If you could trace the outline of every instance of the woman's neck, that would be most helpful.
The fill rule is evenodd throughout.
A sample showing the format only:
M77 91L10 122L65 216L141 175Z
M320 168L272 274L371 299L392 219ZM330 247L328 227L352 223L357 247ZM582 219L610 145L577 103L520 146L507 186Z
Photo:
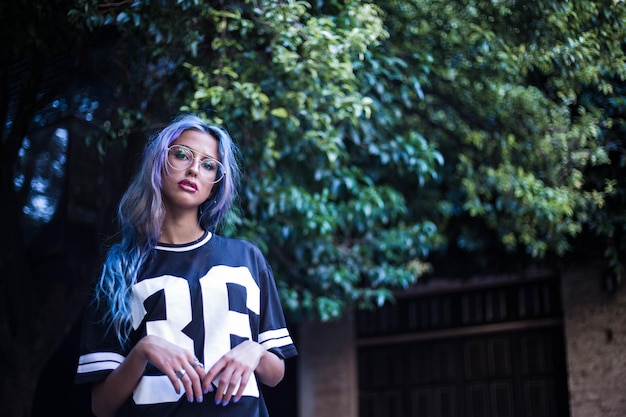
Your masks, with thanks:
M201 238L205 232L198 223L196 217L193 222L187 220L183 221L182 219L175 220L167 217L164 221L159 239L159 242L171 244L182 244L195 241Z

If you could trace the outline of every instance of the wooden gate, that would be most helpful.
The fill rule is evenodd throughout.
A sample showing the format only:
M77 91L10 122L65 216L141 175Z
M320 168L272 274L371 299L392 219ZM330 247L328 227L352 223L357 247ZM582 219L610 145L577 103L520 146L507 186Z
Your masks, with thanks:
M557 279L544 279L531 282L515 283L495 288L482 288L464 292L405 297L379 311L359 313L357 320L360 417L569 417L566 368L559 286Z

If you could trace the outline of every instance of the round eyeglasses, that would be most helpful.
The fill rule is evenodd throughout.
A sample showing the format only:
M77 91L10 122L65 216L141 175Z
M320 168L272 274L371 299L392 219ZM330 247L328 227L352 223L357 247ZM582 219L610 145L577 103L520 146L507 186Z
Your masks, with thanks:
M174 145L168 148L167 159L168 166L173 169L178 171L190 168L197 158L199 161L199 176L202 181L208 183L217 183L224 177L225 173L223 164L215 158L196 152L190 148L182 145Z

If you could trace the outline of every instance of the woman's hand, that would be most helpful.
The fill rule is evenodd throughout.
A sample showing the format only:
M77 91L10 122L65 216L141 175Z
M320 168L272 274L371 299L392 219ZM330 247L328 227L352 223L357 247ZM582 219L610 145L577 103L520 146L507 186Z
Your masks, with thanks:
M211 368L207 370L202 381L205 392L213 390L212 382L218 378L215 400L216 404L227 405L230 401L237 402L241 397L252 375L256 371L261 382L272 386L277 384L284 377L284 364L282 360L272 353L267 351L258 343L248 340L238 345L219 359Z
M130 396L142 377L147 363L150 363L167 375L177 393L181 393L181 387L184 388L187 400L202 402L203 396L201 382L205 375L205 371L192 352L178 346L156 336L144 336L129 353L123 362L101 382L94 384L92 391L92 413L99 417L113 417L122 405Z
M191 352L162 338L148 335L138 342L135 349L142 353L145 360L163 372L169 378L177 393L181 393L181 384L185 391L187 399L190 403L194 401L203 402L203 394L201 382L206 373L203 366Z

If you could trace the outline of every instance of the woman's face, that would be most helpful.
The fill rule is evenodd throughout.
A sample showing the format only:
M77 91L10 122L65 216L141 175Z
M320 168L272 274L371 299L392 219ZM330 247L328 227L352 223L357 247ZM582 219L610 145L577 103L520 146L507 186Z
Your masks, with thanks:
M214 187L218 186L216 182L223 171L220 167L218 148L218 141L209 134L194 130L186 130L170 146L168 151L165 171L162 176L163 190L163 200L169 211L190 209L197 210L198 206L208 199Z

